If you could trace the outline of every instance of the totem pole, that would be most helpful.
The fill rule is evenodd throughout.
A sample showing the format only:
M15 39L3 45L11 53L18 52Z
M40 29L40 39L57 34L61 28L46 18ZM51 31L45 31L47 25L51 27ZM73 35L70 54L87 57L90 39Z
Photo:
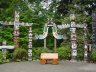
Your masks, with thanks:
M5 49L12 49L20 47L19 46L18 40L19 38L19 26L24 26L29 27L29 42L28 46L29 50L28 48L28 53L29 59L27 60L32 60L32 32L31 27L33 23L27 23L21 22L20 24L19 19L19 11L15 11L15 15L14 19L15 17L14 22L9 21L11 22L9 22L5 21L7 22L0 21L0 25L13 25L14 27L14 34L13 32L14 36L14 44L15 42L14 46L0 46L0 50L1 49L5 48L3 49L7 48Z
M32 59L32 28L33 27L29 26L29 37L28 50L28 60L31 61Z
M37 35L35 36L37 40L38 39L45 39L44 42L44 46L46 49L46 38L48 34L48 30L50 26L52 29L53 34L54 38L54 52L56 52L56 40L59 39L63 39L67 38L62 35L58 34L57 30L57 26L56 25L52 20L53 19L48 19L48 23L46 23L44 27L43 34Z
M19 36L18 38L19 34L19 12L17 11L15 11L15 15L14 28L14 38L15 48L18 48L19 46L18 40Z
M87 61L88 55L88 49L87 36L87 25L88 24L84 23L84 60Z
M76 28L75 19L75 15L73 14L71 14L70 17L71 22L70 26L71 36L71 45L72 51L71 49L72 56L72 60L76 60L77 52L77 48L76 35Z
M84 60L87 60L87 53L88 49L87 36L87 24L86 23L80 24L76 24L75 21L75 16L76 15L72 14L70 16L71 23L70 24L66 24L58 25L58 27L59 29L70 28L71 34L71 44L72 52L71 50L72 55L71 53L72 57L72 60L76 60L77 52L77 42L76 39L77 41L76 36L76 28L83 28L84 30L84 40L83 38L84 42Z
M96 50L96 13L92 13L92 24L93 36L92 40L93 42L93 46L92 44L93 48L91 49Z

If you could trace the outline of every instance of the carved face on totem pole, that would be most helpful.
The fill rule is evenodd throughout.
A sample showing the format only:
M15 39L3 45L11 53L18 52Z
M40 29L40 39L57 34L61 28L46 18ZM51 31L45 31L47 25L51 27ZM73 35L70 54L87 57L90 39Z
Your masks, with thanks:
M48 25L47 23L48 27L52 27L53 25L52 19L48 19Z

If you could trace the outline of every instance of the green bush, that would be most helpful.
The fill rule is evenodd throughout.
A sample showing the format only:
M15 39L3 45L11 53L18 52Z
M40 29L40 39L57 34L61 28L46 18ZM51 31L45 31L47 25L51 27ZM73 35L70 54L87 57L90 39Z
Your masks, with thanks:
M42 48L38 47L40 48L32 48L32 59L35 60L39 59L42 52L43 53L47 53L48 51L48 49L46 48Z
M27 58L27 51L24 49L20 48L16 48L13 54L14 60L16 61L20 61L28 59Z
M0 64L7 63L9 62L9 59L4 59L4 56L2 52L0 52Z
M59 56L59 59L62 60L70 60L71 56L71 51L70 47L66 46L68 47L63 47L57 48L57 52Z
M94 50L93 52L92 50L91 56L91 60L95 62L96 62L96 50Z
M13 53L7 52L6 55L6 59L8 59L12 61L13 59Z
M84 50L81 46L80 48L77 48L77 60L83 60L84 58Z
M4 63L3 62L3 54L4 53L0 52L0 64Z

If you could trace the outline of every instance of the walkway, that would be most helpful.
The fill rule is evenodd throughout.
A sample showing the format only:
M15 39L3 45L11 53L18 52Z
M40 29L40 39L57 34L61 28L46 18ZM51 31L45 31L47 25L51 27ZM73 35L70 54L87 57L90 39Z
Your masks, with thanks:
M58 65L47 64L45 65L38 64L40 63L37 61L33 61L31 62L17 62L2 64L0 66L0 72L96 72L96 64L87 63L81 62L74 62L76 63L65 61L67 62L62 61L61 63L60 61Z

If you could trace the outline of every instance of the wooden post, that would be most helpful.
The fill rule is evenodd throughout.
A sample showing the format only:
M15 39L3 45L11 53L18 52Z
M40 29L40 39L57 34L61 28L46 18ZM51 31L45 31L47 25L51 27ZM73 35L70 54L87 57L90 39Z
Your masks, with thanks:
M14 38L15 48L18 48L19 46L18 40L19 38L19 12L15 11L15 15L14 28Z
M44 48L46 48L46 38L44 38Z
M87 25L88 24L84 23L84 60L87 61L88 57L88 49L87 36Z
M92 39L92 50L96 50L96 12L93 12L92 15L92 30L93 34Z
M29 38L28 51L28 61L31 61L32 59L32 29L30 25L29 27Z
M57 42L55 36L54 38L54 52L56 52L56 46Z
M72 56L72 60L75 61L76 59L77 53L77 49L76 36L76 27L75 18L76 20L75 14L70 14L70 18L71 22L70 26L71 36L71 44L72 52L71 50Z
M76 28L75 27L76 25L74 21L72 22L71 23L71 29L70 27L71 35L71 46L72 52L71 50L72 56L72 60L76 60L77 53L77 49L76 36Z
M72 51L71 49L72 56L72 60L76 60L77 52L77 48L76 37L76 33L72 32L71 33L71 47Z

